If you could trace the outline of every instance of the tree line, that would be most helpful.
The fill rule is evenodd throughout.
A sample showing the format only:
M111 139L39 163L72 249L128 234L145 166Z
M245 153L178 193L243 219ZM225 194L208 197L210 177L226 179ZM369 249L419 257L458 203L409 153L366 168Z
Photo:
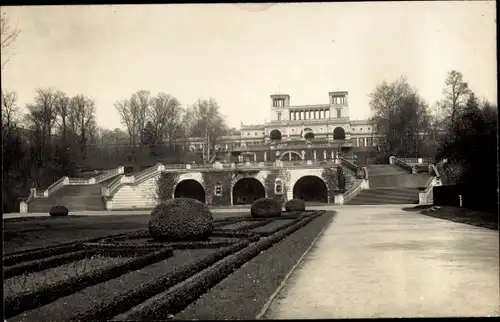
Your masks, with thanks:
M110 146L123 144L132 147L132 159L136 148L147 147L152 154L160 147L166 147L168 155L179 153L175 148L180 138L202 137L209 147L204 152L205 161L213 156L219 136L237 133L236 129L228 127L215 99L199 100L184 109L177 98L165 93L160 93L154 96L144 90L137 91L128 98L115 102L115 107L126 130L118 129L106 129L98 126L96 120L96 106L93 99L81 94L71 97L58 90L48 88L37 90L33 102L26 105L27 113L23 113L17 102L17 93L3 89L1 94L4 179L3 192L4 207L9 209L17 207L18 197L28 194L31 187L45 188L63 176L75 176L83 163L92 156L88 149L96 149L107 150Z
M479 99L469 86L460 72L453 70L448 73L444 83L442 99L435 103L432 110L416 89L409 84L406 78L402 77L391 83L383 82L370 94L370 105L375 125L384 134L387 144L387 149L382 157L386 159L391 155L404 157L409 156L414 157L425 153L435 157L435 161L440 165L441 172L445 184L465 183L494 193L498 187L497 174L498 170L497 155L497 129L498 107L485 99Z

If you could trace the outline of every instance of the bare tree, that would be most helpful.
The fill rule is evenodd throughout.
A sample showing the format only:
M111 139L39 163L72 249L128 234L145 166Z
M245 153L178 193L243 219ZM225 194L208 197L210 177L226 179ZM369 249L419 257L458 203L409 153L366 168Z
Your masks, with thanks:
M17 93L8 91L2 90L1 97L2 121L2 127L4 127L10 131L14 128L17 124L19 113L19 107L17 104Z
M28 113L25 119L28 128L31 134L31 142L32 148L31 157L34 164L34 176L38 186L44 186L49 182L53 182L54 178L50 175L51 171L49 161L53 158L51 142L55 123L57 118L56 105L58 96L55 90L51 89L38 89L36 92L37 94L34 99L35 103L27 105Z
M92 132L95 128L95 105L93 101L89 98L83 95L77 95L71 99L70 103L71 107L71 124L73 132L78 135L81 150L83 153L86 145L90 140Z
M444 99L440 103L442 109L443 109L445 117L447 118L449 122L454 123L459 116L457 115L460 111L460 108L465 106L471 92L468 86L468 83L463 80L463 75L457 71L453 70L449 72L445 82L445 86L443 90Z
M120 129L118 128L113 129L115 130L105 129L100 129L100 146L105 147L107 147L115 145L126 144L129 140L127 133Z
M1 45L1 53L2 59L1 68L3 69L6 64L10 61L12 55L8 56L8 50L12 45L15 41L20 33L20 30L16 27L15 29L10 25L8 17L3 13L0 19Z
M61 135L63 142L66 143L68 142L69 119L71 115L71 110L70 99L65 93L61 92L56 92L57 99L55 107L59 120L59 132Z
M144 138L143 137L143 131L146 125L148 112L151 104L150 92L145 90L140 90L132 95L130 99L130 108L132 112L134 117L136 120L137 132L139 136L139 141L142 142Z
M121 122L126 126L128 134L130 144L133 148L137 145L139 132L138 132L137 120L135 116L135 111L132 110L131 105L128 99L125 100L117 101L114 105L120 115Z
M430 120L427 105L415 89L411 87L405 77L401 78L391 83L384 82L376 87L375 91L370 94L370 105L373 115L373 120L380 131L385 134L389 150L392 153L414 154L418 152L419 143L425 138L424 134L428 133Z
M210 160L212 150L213 152L220 136L225 135L228 131L227 125L223 117L220 112L220 107L214 99L208 100L198 100L192 107L193 126L190 131L192 136L203 137L204 139L204 149L205 147L204 155L205 161Z
M173 96L164 93L160 93L151 100L151 107L148 112L148 117L153 126L153 144L160 143L165 137L168 141L171 149L176 139L181 136L182 119L182 114L183 110L179 101Z

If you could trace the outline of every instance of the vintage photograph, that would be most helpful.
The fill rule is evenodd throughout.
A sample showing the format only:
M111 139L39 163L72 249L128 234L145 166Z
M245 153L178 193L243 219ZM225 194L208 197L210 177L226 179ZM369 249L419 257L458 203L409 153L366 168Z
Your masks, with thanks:
M236 3L1 6L2 193L4 320L12 322L307 319L446 317L498 317L500 313L497 58L496 1L385 1L374 2Z

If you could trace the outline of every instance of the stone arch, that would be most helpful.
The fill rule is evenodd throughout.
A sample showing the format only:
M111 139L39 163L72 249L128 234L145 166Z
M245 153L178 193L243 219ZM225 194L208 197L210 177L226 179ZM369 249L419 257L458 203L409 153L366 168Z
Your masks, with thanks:
M302 157L298 152L290 150L291 151L282 152L279 157L279 160L283 161L287 161L302 160Z
M295 183L293 187L293 199L301 199L305 201L321 202L328 203L328 189L327 185L324 180L319 177L315 175L307 175L298 179Z
M266 193L265 188L261 181L255 178L251 177L245 177L236 181L233 187L232 191L233 201L233 205L252 204L255 200L266 197Z
M282 136L282 133L277 129L275 129L270 132L270 139L273 140L281 140Z
M313 140L314 138L314 131L310 128L305 128L302 132L302 137L307 140Z
M333 132L333 136L334 140L344 140L345 138L345 131L342 126L341 128L339 125L339 127L335 127Z
M185 179L178 182L174 187L173 198L190 198L198 200L204 203L206 202L206 193L204 188L202 184L198 180L192 179Z

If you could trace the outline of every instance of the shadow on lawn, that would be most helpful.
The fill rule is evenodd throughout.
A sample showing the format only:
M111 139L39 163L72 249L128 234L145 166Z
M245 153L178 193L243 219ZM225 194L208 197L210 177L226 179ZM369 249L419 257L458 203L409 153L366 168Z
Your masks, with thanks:
M424 215L456 222L494 230L498 230L498 214L456 207L448 206L420 205L413 207L402 208L402 210L413 212L418 212Z

